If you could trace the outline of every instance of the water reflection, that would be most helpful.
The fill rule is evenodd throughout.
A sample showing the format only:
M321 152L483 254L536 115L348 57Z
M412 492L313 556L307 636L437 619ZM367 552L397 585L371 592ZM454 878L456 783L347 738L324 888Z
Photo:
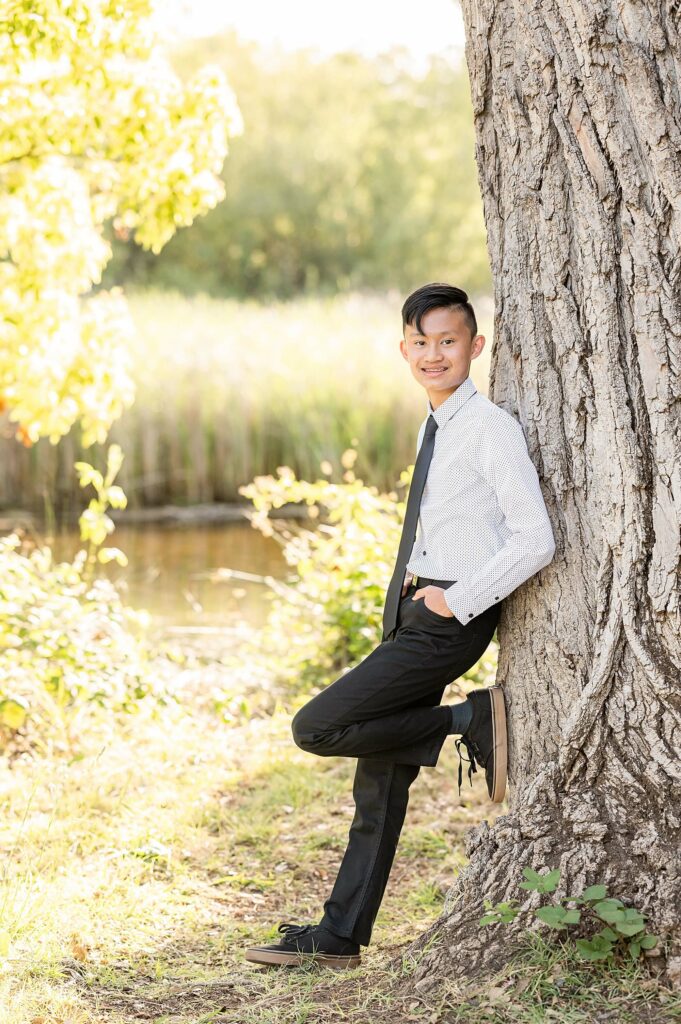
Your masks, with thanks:
M114 564L104 567L108 576L121 583L128 603L137 608L146 608L164 625L223 627L234 623L235 617L243 618L254 626L261 624L267 612L266 585L248 580L216 578L218 569L230 569L249 574L285 578L290 572L276 540L264 537L247 522L193 525L118 524L110 542L123 550L130 563L125 570ZM53 544L56 559L71 559L81 545L77 529L59 533Z

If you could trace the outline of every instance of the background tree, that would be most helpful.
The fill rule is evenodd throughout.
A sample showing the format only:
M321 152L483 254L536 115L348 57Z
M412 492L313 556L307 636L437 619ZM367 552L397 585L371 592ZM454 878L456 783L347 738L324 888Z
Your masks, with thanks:
M152 29L150 0L121 3L89 0L17 0L3 4L0 20L0 82L4 99L0 107L0 285L3 309L0 325L0 402L19 425L19 436L28 444L45 435L55 442L77 422L82 426L84 444L104 440L110 424L133 399L125 349L132 329L121 292L90 294L112 252L101 231L110 218L118 231L131 232L140 245L157 253L177 229L216 204L225 192L220 176L230 132L239 129L238 109L222 75L217 69L201 69L189 83L182 84L162 55Z
M680 232L681 135L679 5L652 2L632 4L533 1L520 5L504 0L463 0L479 174L495 288L496 322L491 397L522 421L550 509L558 546L555 562L506 602L500 625L499 680L505 688L510 723L510 800L508 812L490 829L485 822L470 835L468 866L449 895L444 915L418 945L438 934L444 940L425 955L416 975L470 973L509 955L506 927L478 928L483 901L519 897L522 866L561 868L561 891L578 892L582 883L599 882L649 915L649 928L666 938L670 976L680 977L681 860L679 855L680 761L679 515L681 500L679 445Z
M265 299L350 289L409 289L422 281L425 267L429 275L462 281L475 293L490 291L481 203L476 189L473 132L468 81L464 66L434 56L419 73L410 67L400 49L370 58L349 51L322 58L307 50L290 53L265 48L226 33L214 38L190 41L171 56L181 75L188 76L209 60L224 70L238 97L246 131L231 145L225 200L189 232L179 232L157 260L131 243L117 245L106 279L209 294Z

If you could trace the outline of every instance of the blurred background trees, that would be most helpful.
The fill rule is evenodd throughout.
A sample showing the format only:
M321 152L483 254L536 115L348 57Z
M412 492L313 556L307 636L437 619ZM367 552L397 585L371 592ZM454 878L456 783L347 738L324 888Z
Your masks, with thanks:
M64 316L53 315L46 331L49 303L39 300L30 375L23 372L25 439L36 441L49 418L53 435L65 434L87 394L90 419L69 432L57 449L42 440L25 451L16 446L8 429L0 440L0 506L54 515L58 522L75 519L82 498L72 467L77 458L105 466L100 444L85 450L114 420L111 436L127 454L120 478L132 508L241 501L238 487L284 463L308 480L324 458L338 466L343 450L358 444L357 469L362 478L388 490L410 459L422 409L396 350L403 295L426 280L450 279L475 298L482 332L491 335L490 281L475 165L471 110L465 64L432 54L416 69L404 49L373 55L276 50L229 32L154 51L161 78L142 72L144 34L114 77L109 52L77 53L84 70L77 84L43 71L30 94L48 108L30 131L42 133L52 117L60 170L50 186L50 269L63 276L95 250L71 297L72 318L101 307L108 315L80 339L84 357L76 365L66 346L52 344L52 333L77 337ZM220 74L230 83L238 100L244 130L232 138L227 162L220 110L233 130L236 113L219 93ZM474 367L477 386L486 389L488 350ZM56 118L55 108L72 103L81 119ZM122 173L114 154L125 153L125 190L114 207ZM5 352L26 328L7 324ZM24 248L35 260L37 221ZM116 287L123 286L130 302L124 305ZM81 192L68 191L74 174ZM124 44L132 31L127 12Z
M373 58L350 52L321 57L311 51L283 52L244 41L232 32L187 44L171 56L184 78L208 62L223 69L237 94L245 132L233 141L223 172L225 199L189 231L180 231L158 258L130 242L118 244L104 280L234 297L291 298L305 292L330 294L350 289L411 289L429 278L455 279L476 295L490 289L483 220L475 169L471 105L465 66L433 54L422 72L413 71L400 48Z

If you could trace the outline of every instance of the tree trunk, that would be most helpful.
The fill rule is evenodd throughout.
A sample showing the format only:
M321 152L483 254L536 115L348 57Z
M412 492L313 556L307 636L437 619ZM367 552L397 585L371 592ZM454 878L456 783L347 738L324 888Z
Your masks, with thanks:
M509 811L491 828L484 822L469 838L470 863L448 895L443 916L415 946L438 934L441 939L425 956L416 976L478 970L501 959L509 931L477 927L484 897L494 901L526 895L518 887L523 866L561 868L560 893L575 893L594 881L649 915L648 928L667 938L669 962L681 956L680 763L681 738L679 580L681 484L678 407L681 322L681 104L679 99L681 3L650 0L462 0L475 122L477 161L495 289L495 341L490 398L521 420L543 487L558 546L554 562L506 601L499 629L501 651L498 680L505 688L509 722Z

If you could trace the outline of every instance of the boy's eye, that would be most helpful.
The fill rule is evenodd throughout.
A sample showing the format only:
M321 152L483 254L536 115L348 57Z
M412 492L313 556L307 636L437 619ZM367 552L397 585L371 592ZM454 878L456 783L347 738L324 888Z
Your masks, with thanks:
M456 339L452 338L447 339L443 339L441 343L448 344L454 344ZM414 344L420 346L426 343L421 339L414 339Z

